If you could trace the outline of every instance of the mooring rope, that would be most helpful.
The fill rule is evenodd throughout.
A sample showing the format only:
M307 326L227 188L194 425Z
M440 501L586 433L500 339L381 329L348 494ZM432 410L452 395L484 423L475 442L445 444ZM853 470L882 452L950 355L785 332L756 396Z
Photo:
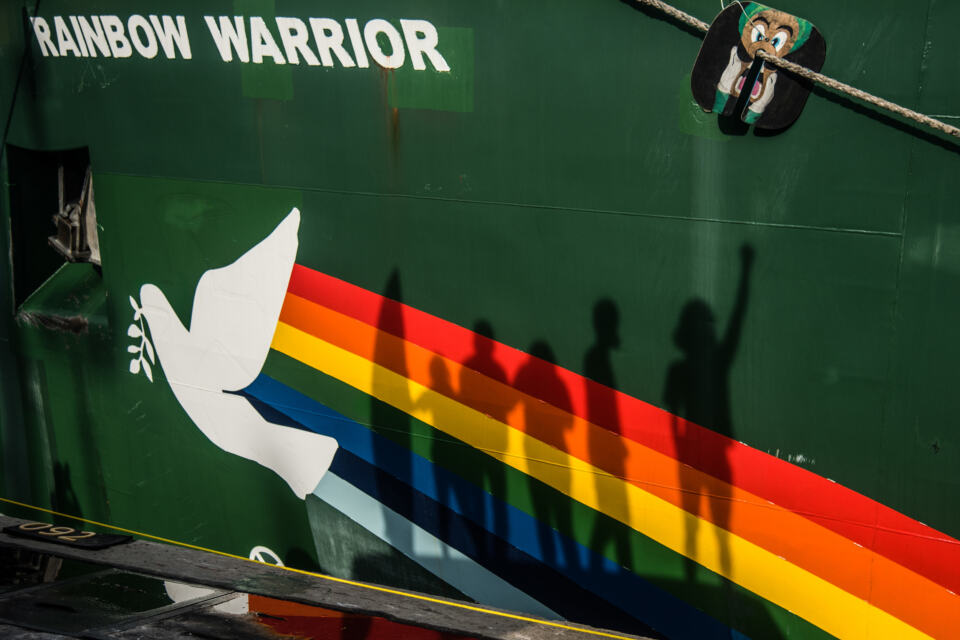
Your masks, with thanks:
M641 3L656 9L704 33L708 31L710 25L660 0L636 0Z
M763 61L783 69L840 93L867 103L879 108L909 119L954 137L960 138L960 128L952 126L934 118L889 101L798 64L771 55L761 50L757 54ZM660 0L635 0L641 4L651 7L701 32L706 33L710 25Z

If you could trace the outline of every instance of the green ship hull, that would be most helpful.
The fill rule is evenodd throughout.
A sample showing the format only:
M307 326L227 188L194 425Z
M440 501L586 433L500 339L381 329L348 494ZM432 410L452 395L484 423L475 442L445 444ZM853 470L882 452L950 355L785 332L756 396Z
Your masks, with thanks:
M43 0L4 2L0 19L0 96L5 122L0 236L5 248L0 329L0 511L45 520L44 510L245 557L264 546L288 566L629 632L676 638L948 638L960 634L960 452L955 426L960 395L946 389L960 358L960 256L956 196L960 144L816 86L797 121L784 131L766 132L702 110L691 93L691 74L703 37L683 24L628 2L468 3L254 0L155 7ZM960 72L952 41L960 7L946 2L784 2L776 7L812 20L828 45L823 73L952 123L960 94L946 85ZM53 217L74 196L88 224L70 262L52 247ZM677 0L676 7L708 21L717 3Z

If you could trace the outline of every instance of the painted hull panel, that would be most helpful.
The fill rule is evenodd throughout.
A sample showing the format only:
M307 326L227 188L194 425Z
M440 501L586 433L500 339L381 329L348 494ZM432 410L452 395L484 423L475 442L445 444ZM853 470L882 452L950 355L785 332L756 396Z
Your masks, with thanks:
M955 237L957 146L816 88L793 127L772 135L737 129L694 103L688 77L702 40L673 23L622 2L513 3L509 6L240 0L207 8L184 2L136 15L123 3L9 3L3 8L0 101L10 115L4 144L3 239L12 255L2 278L2 498L239 555L266 545L289 565L620 630L676 638L949 638L957 635L960 585L960 453L954 421L960 398L948 389L960 350ZM923 9L883 0L840 7L825 1L778 7L811 18L828 42L824 72L927 113L950 114L958 94L946 82L960 71L949 45L960 8L933 1ZM34 156L88 147L103 267L50 263L44 228L51 196ZM115 35L85 37L79 16ZM677 6L707 20L706 7L678 0Z

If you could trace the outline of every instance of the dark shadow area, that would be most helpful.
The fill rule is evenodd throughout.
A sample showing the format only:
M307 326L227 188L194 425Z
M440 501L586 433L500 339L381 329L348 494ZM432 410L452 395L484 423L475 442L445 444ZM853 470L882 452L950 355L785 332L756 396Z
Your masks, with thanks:
M78 479L88 503L89 518L103 522L112 522L111 510L104 473L98 426L100 418L95 400L91 397L97 388L97 384L88 373L92 371L105 371L112 367L110 332L97 325L85 344L72 335L61 338L68 343L65 347L65 353L73 346L74 354L70 359L71 374L69 378L73 383L75 429L80 435L80 448L83 473ZM81 516L79 503L76 503L77 511L63 510L66 514ZM55 481L55 488L59 492L59 481ZM71 499L77 500L75 493ZM78 357L81 352L84 357Z
M450 373L443 359L435 355L430 362L430 389L448 398L456 397L452 384ZM462 507L469 503L460 493L458 485L448 481L448 476L442 473L436 473L434 477L437 493L437 500L442 504L456 504ZM444 407L438 402L439 398L433 394L425 394L415 405L431 414L433 423L438 425L444 418ZM431 457L435 462L449 458L450 452L449 445L433 431L430 438ZM442 516L439 520L439 538L444 541L451 540L451 520ZM456 460L447 460L448 468L456 468ZM472 539L470 544L477 546L478 540ZM445 562L449 561L446 557Z
M444 581L415 560L395 549L390 548L386 551L378 553L358 553L353 559L350 571L340 577L393 587L466 602L475 602L472 599ZM369 532L365 532L361 535L370 536Z
M375 369L372 381L374 394L371 398L370 415L372 424L378 428L386 426L396 432L395 440L405 452L400 460L391 460L392 464L400 468L408 476L412 465L410 419L404 414L391 412L385 404L378 401L377 397L392 384L393 375L388 375L381 369ZM378 315L377 327L383 332L403 339L405 335L402 307L402 291L399 271L395 269L389 277L383 291L384 299ZM408 374L403 346L401 341L387 339L381 334L374 347L374 358L376 363L388 363L395 373L405 378ZM412 532L408 523L388 518L386 528L387 541L393 546L400 549L412 549ZM378 488L381 493L400 491L398 514L408 514L412 511L413 495L408 485L398 482L396 486L383 486L383 480ZM383 439L374 439L373 459L375 466L383 468L385 461L394 453L383 445Z
M54 462L53 469L53 489L50 496L51 509L66 515L70 515L76 518L83 518L79 500L72 483L70 468L68 463ZM58 526L77 527L77 519L60 516L53 516L53 523Z
M482 373L488 377L503 384L509 384L505 369L494 357L492 340L496 338L492 326L486 319L479 319L474 325L475 336L473 352L463 363L465 368ZM503 499L506 494L505 478L502 473L489 472L484 474L482 489L497 499L490 499L484 519L486 528L502 538L507 535L507 523L506 504ZM501 397L495 401L481 401L485 396L483 390L473 388L475 377L467 374L466 370L461 370L459 389L461 401L465 404L474 406L493 419L505 424L507 420L507 415L514 406ZM488 446L499 451L505 451L507 446L505 439L491 434Z
M717 115L717 122L718 128L723 134L734 136L744 136L750 131L750 126L742 121L739 117L732 115Z
M26 5L20 11L22 27L21 31L24 35L22 52L8 110L4 123L3 133L0 142L0 157L7 148L6 142L9 134L20 92L25 70L34 68L35 62L32 49L30 36L32 29L30 18L37 16L41 5L41 0L37 0L31 13ZM33 74L29 74L33 93L35 98L35 82ZM28 109L27 113L35 114L38 110Z
M810 94L817 94L816 89L819 87L814 83L793 73L783 69L777 68L777 73L790 76L799 86L802 90L810 92ZM784 127L770 129L754 128L754 135L761 138L778 136L792 127L794 122ZM802 111L798 119L803 117Z
M553 406L567 413L548 413L541 410L542 402L529 397L522 403L522 418L527 435L536 440L549 443L561 439L565 442L572 425L572 404L569 391L564 383L557 375L555 368L556 358L551 346L545 340L537 340L530 346L528 359L517 372L514 384L519 389L537 388L549 398ZM578 561L573 545L566 533L573 529L570 500L567 496L570 490L570 469L564 469L553 476L559 480L552 486L562 494L555 497L540 491L530 490L535 517L550 529L542 528L539 534L541 548L544 558L558 563L562 566L575 565ZM526 451L527 465L535 465L542 456L535 451ZM527 476L530 483L536 482L532 476Z
M587 395L587 420L596 425L610 425L610 430L594 429L589 444L591 462L618 478L626 478L625 462L626 450L621 437L621 423L616 398L617 383L611 359L612 352L620 347L620 320L618 306L611 299L601 299L594 305L593 312L594 341L584 356L584 372L585 376L604 386L589 385ZM594 528L590 547L606 555L612 552L620 566L631 566L629 541L623 536L609 533L620 529ZM613 483L601 483L598 477L597 492L600 510L609 514L617 504L628 504L624 486L615 492L611 491Z
M61 208L61 202L79 198L89 163L89 154L86 148L64 151L35 151L7 145L10 207L11 242L13 262L13 288L15 305L19 306L64 263L64 258L48 246L48 237L57 232L52 218ZM59 175L63 168L62 197Z
M28 496L30 481L30 474L28 468L28 453L25 447L28 438L22 405L19 399L21 392L17 359L14 354L16 341L13 337L15 328L12 312L15 307L12 275L9 271L8 258L0 262L0 339L0 438L4 442L0 456L0 490L4 496ZM20 93L25 69L32 68L31 41L27 36L31 31L27 6L17 10L10 6L4 10L4 20L9 20L11 28L18 14L22 27L19 32L24 34L21 57L17 70L17 76L11 92L0 145L0 180L8 184L12 181L10 177L7 139ZM0 230L0 248L9 255L11 239L8 228ZM0 205L0 214L9 216L8 205ZM28 113L36 110L27 109Z
M284 566L306 571L317 572L320 568L316 560L303 548L294 546L288 549L282 558Z
M29 359L23 363L20 372L22 399L23 406L32 408L24 414L25 432L27 439L25 449L28 455L30 493L20 498L30 504L42 504L57 492L54 485L53 462L60 460L57 447L56 436L50 415L51 404L46 362L42 359ZM30 519L36 519L38 514L30 510L18 514L4 506L3 512Z
M670 365L663 397L667 408L673 415L673 433L677 454L681 460L696 461L697 466L729 485L734 479L728 458L729 448L703 447L687 428L687 420L731 438L734 443L735 434L730 411L729 378L732 365L738 347L749 295L749 285L754 255L753 248L745 244L740 251L741 269L735 303L725 331L718 337L714 312L704 300L695 298L685 304L673 336L675 344L682 351L683 357ZM683 508L688 512L698 516L709 511L710 518L718 528L721 568L727 575L731 567L728 534L731 495L708 485L688 465L680 464L678 486L682 494ZM699 527L695 523L687 527L685 539L686 570L688 582L694 583L696 544Z

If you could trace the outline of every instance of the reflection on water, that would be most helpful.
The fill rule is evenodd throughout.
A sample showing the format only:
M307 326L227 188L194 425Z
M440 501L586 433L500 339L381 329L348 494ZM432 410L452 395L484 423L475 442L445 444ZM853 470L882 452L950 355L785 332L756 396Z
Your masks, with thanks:
M161 579L108 569L102 570L72 578L62 578L44 587L9 592L0 599L0 618L25 626L65 633L78 633L85 630L112 625L134 616L165 607L172 604Z
M249 599L251 612L259 614L260 623L268 626L276 632L300 638L311 638L330 640L470 640L468 636L446 633L390 621L384 618L343 612L264 597L251 595Z
M75 560L64 560L58 572L44 572L49 556L0 548L0 624L54 633L96 637L138 638L203 637L239 640L274 640L278 633L291 638L334 640L470 640L467 636L440 632L390 621L383 618L343 612L276 599L143 575Z

